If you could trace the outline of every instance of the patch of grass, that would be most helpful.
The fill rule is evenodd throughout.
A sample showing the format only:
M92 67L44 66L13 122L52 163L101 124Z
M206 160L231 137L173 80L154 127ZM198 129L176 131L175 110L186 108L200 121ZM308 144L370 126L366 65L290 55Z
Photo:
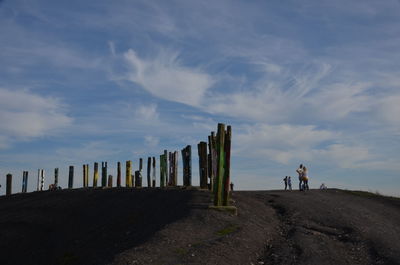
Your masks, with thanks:
M188 250L183 248L175 248L174 251L176 254L183 256L187 254L188 252Z
M217 235L220 236L224 236L232 233L238 230L239 228L238 226L234 225L230 225L228 226L223 229L216 232Z
M78 257L74 255L74 254L70 252L66 252L59 260L59 264L64 265L69 265L76 264L78 260Z

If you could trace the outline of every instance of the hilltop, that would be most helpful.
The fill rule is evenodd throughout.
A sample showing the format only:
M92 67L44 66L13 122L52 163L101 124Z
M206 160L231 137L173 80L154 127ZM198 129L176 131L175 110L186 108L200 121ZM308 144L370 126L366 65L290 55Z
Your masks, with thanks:
M126 188L96 189L82 189L39 192L0 197L0 264L230 264L400 264L400 200L362 192L335 190L312 190L305 193L297 191L234 191L231 202L238 208L238 215L208 209L212 196L208 191L175 188L161 189L130 189Z

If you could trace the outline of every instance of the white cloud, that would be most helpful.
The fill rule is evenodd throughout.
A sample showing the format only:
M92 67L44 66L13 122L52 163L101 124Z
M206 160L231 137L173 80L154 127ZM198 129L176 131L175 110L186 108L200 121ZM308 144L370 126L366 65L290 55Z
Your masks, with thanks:
M154 147L158 146L160 140L159 137L151 136L152 135L148 135L144 137L145 143L147 146Z
M0 133L3 140L3 147L6 138L8 142L12 139L28 139L48 135L53 133L59 129L69 126L72 122L72 118L68 117L65 113L63 106L58 99L50 97L43 97L27 91L13 91L5 89L0 89Z
M137 107L135 113L135 118L139 121L147 122L149 123L153 122L158 123L159 121L159 114L157 111L157 105L155 104L151 104L149 105L142 105Z
M135 52L136 51L130 50L124 54L124 57L131 67L131 71L128 76L129 80L138 84L155 96L164 99L194 106L199 106L207 90L211 87L214 82L211 76L198 69L195 69L182 66L178 59L178 55L176 53L166 52L161 52L156 58L147 60L139 58Z

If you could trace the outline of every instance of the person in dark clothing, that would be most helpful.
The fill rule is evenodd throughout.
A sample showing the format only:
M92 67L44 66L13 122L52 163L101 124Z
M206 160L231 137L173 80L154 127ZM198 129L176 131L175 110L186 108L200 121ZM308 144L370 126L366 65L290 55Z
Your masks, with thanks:
M299 167L296 171L298 173L299 183L299 190L302 191L303 189L303 166L301 163Z
M286 177L283 179L285 186L285 190L287 190L288 180L288 176L284 176Z

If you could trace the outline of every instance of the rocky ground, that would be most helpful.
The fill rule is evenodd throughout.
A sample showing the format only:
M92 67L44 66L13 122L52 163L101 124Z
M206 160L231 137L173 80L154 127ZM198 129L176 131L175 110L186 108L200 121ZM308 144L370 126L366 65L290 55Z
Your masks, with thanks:
M193 189L136 189L114 188L110 189L84 189L38 192L0 197L0 264L181 264L400 264L400 199L384 197L369 193L337 190L312 190L307 192L291 191L244 191L234 192L231 203L238 208L238 215L207 209L211 202L210 192Z

